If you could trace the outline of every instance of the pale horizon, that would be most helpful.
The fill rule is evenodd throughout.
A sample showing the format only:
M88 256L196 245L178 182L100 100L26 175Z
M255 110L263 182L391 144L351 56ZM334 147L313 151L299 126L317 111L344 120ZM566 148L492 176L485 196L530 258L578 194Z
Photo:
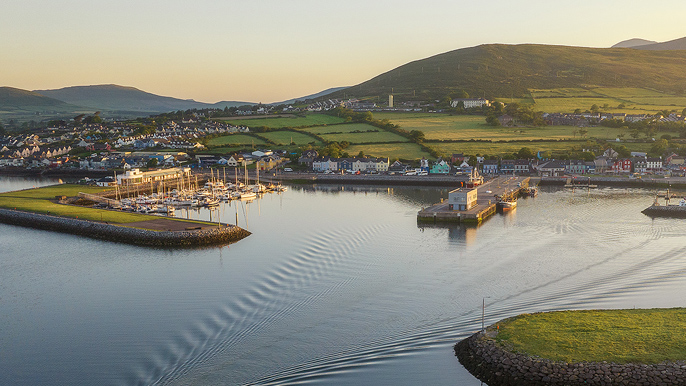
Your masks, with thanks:
M275 0L222 2L205 0L189 3L182 1L115 2L72 0L57 2L8 0L0 17L0 33L7 38L0 41L2 86L31 90L105 84L128 86L159 95L202 102L237 101L271 103L306 96L334 87L353 86L406 63L457 49L492 43L515 44L548 44L593 47L609 47L621 41L638 38L662 42L684 37L681 16L686 10L686 3L670 0L656 7L635 1L577 2L573 5L531 0L516 3L495 0L487 5L437 0L420 3L401 3L383 0L372 3L356 0L341 4L300 0L284 3Z

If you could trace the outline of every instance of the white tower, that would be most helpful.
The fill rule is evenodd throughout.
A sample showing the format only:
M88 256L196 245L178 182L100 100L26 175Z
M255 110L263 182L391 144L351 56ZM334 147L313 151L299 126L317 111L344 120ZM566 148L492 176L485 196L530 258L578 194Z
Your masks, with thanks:
M391 93L388 98L388 107L390 108L394 107L393 104L393 96Z

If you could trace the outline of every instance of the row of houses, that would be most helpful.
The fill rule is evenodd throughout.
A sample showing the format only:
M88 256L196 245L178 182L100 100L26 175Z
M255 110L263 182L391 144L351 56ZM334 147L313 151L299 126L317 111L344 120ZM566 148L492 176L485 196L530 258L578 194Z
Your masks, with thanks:
M529 160L525 159L511 160L485 160L482 165L482 173L489 175L500 174L527 175L536 174L544 176L559 176L573 174L583 175L588 174L619 174L642 173L648 174L681 173L686 172L686 158L675 154L665 159L654 157L640 157L618 158L599 157L592 161L576 160Z
M230 167L237 167L256 164L256 168L263 171L270 170L278 166L287 161L285 157L286 153L282 151L275 152L271 150L257 150L250 153L223 155L196 155L199 167L223 166Z
M360 157L346 158L323 157L321 158L315 158L312 162L312 170L316 172L325 172L329 171L334 172L338 171L369 172L376 172L380 173L389 171L389 158Z

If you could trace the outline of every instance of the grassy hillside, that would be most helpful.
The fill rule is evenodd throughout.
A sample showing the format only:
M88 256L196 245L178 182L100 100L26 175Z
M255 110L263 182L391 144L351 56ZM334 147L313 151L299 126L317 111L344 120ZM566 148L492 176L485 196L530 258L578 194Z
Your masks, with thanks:
M68 104L60 100L44 96L35 92L9 87L0 87L0 109L17 108L21 109L26 108L45 108L66 107Z
M471 96L528 98L529 89L579 88L596 87L628 87L647 88L670 93L683 93L686 89L686 51L651 51L617 48L591 48L544 45L513 45L491 44L456 50L408 63L355 86L334 93L329 97L348 97L385 96L393 91L397 101L441 98L453 90L465 89Z

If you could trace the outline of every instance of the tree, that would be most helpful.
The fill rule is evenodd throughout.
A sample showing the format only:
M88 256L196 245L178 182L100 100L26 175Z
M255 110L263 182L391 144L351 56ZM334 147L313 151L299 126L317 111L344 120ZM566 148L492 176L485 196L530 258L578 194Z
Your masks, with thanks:
M539 154L542 159L548 159L552 158L552 153L549 151L545 151Z
M365 155L363 151L362 150L358 153L357 157L361 158L365 157Z
M517 154L517 157L521 159L529 159L534 157L534 153L533 152L530 148L526 147L524 147L520 149Z
M486 116L486 123L492 126L500 126L500 122L496 116L491 114L490 114Z
M668 147L668 141L665 139L660 139L653 143L653 144L650 149L650 152L656 155L662 155Z
M423 131L417 130L411 130L409 134L411 140L417 143L423 142L425 138L425 135Z
M153 168L158 166L158 159L156 158L150 158L147 163L147 167L149 168Z
M591 111L595 113L596 112L598 112L599 108L600 107L596 104L593 104L591 107Z

